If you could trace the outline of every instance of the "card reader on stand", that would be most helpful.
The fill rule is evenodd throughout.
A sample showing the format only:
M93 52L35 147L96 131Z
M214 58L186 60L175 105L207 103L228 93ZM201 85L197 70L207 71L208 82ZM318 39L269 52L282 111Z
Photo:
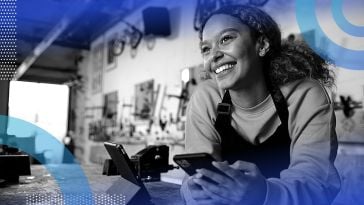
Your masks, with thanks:
M130 157L130 159L136 171L137 176L144 182L155 181L160 181L160 173L167 172L175 168L173 165L169 165L169 147L165 145L152 145L143 149L134 155ZM110 159L106 159L104 165L103 174L108 176L113 175L119 175L119 174L112 160Z

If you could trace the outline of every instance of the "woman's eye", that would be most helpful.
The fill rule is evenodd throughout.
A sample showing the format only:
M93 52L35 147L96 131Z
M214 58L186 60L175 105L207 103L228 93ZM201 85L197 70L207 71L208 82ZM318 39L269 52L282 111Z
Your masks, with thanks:
M232 39L233 39L233 37L229 35L226 35L222 37L220 41L221 44L225 44L226 43Z
M210 48L208 47L202 47L201 49L201 53L204 54L208 53L210 50Z

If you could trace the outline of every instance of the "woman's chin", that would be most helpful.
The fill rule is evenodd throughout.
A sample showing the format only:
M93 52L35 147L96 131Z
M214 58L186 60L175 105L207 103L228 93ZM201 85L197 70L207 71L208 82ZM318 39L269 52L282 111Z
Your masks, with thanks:
M215 76L215 80L216 80L218 85L220 89L224 89L224 90L232 88L236 82L235 83L236 79L235 75L237 75L234 72L231 72L222 76Z
M226 82L217 80L218 87L223 90L230 89L232 85L231 84L230 82Z

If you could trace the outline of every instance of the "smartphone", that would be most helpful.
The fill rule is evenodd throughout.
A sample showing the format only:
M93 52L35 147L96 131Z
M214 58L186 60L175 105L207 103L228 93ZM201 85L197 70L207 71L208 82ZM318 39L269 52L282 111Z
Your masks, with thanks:
M193 153L189 154L185 154L175 155L173 158L174 162L176 162L187 174L191 176L195 174L196 173L196 169L199 169L204 168L209 170L220 174L224 174L224 173L212 165L212 161L216 161L210 154L206 153Z

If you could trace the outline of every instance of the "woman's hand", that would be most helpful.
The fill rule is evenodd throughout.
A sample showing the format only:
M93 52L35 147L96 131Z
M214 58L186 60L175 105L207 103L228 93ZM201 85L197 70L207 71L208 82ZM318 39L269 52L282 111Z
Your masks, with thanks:
M218 205L227 204L230 202L229 201L214 194L209 192L208 190L204 190L201 186L194 182L194 179L198 179L202 177L202 175L198 173L192 176L188 177L186 181L184 182L187 186L190 193L190 197L185 197L186 203L188 205ZM191 198L194 200L192 201L191 201L187 198Z
M199 192L202 196L209 196L213 200L218 200L218 203L231 204L258 205L262 205L265 199L266 191L266 180L265 178L255 164L243 161L237 161L233 164L229 166L227 162L213 162L213 165L227 175L219 174L206 169L202 169L198 170L197 177L192 178L193 182L201 187L204 192L203 194ZM216 184L205 180L202 176L206 177L216 182Z

